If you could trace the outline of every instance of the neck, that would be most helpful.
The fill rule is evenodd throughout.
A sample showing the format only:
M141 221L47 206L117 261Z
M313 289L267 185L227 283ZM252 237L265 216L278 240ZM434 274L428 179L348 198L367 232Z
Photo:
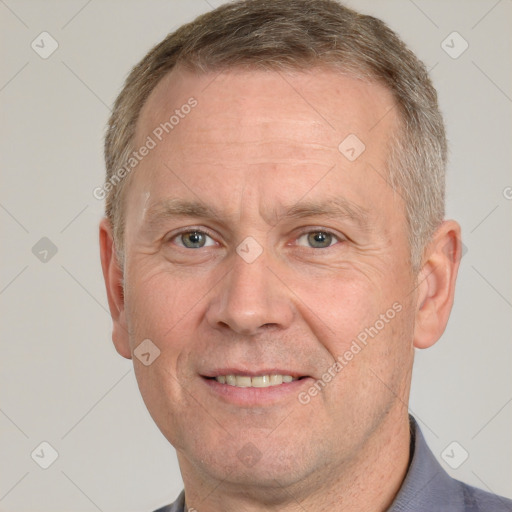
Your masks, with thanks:
M220 510L228 512L243 510L249 512L265 511L270 512L289 512L330 510L334 512L382 512L388 509L399 490L407 472L410 454L410 436L407 409L402 405L390 412L375 432L369 437L355 459L336 468L328 467L322 475L313 475L312 481L302 480L286 488L278 487L272 492L272 499L269 503L268 490L262 490L260 499L251 492L244 492L240 485L231 486L228 481L214 481L199 475L192 465L182 454L178 454L179 461L185 487L186 504L185 511L196 509L201 512L214 512Z

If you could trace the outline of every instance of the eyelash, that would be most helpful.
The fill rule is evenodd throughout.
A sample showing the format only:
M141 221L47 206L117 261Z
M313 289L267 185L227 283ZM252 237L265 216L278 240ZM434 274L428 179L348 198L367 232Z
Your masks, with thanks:
M321 232L332 236L336 240L335 244L322 248L322 250L328 249L337 243L343 242L347 240L346 237L339 235L328 229L323 228L319 227L313 227L303 231L297 234L294 240L297 241L302 237L309 234ZM172 235L168 240L168 242L172 242L176 239L182 235L193 232L197 232L205 235L215 241L215 235L211 232L204 228L197 228L192 226L179 232ZM298 246L303 249L308 250L314 250L319 248L304 246ZM178 245L180 247L184 246ZM187 249L186 247L183 248Z
M179 232L174 234L168 238L168 242L172 242L179 237L183 235L188 233L197 232L206 235L210 238L215 241L215 235L211 232L204 228L197 228L193 226L185 229ZM178 245L180 247L184 247L179 245ZM186 247L183 248L187 249Z

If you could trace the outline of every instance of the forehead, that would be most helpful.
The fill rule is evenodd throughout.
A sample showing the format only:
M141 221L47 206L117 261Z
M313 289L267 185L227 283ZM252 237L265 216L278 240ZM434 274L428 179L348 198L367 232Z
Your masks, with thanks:
M346 189L348 195L367 195L370 180L378 187L385 186L389 137L397 125L395 103L391 93L382 85L362 81L333 70L320 69L292 72L235 69L216 73L194 73L178 67L165 76L152 92L141 112L136 130L135 147L142 146L149 136L155 141L155 146L139 165L131 187L153 202L181 189L186 193L188 185L200 189L222 202L222 193L249 187L258 189L263 200L273 202L275 198L268 195L269 190L288 198L292 202L334 166L339 170L336 185L351 184ZM348 150L364 151L358 159L352 161L339 150L347 139ZM325 181L323 189L332 196L333 172ZM299 180L303 187L295 186Z
M374 130L377 137L394 124L394 109L395 103L390 91L376 82L367 82L342 73L338 70L321 68L290 72L232 69L220 72L194 73L178 66L165 76L153 90L141 111L137 125L136 134L138 138L150 133L194 97L199 107L185 124L192 124L196 137L192 137L191 129L186 132L187 141L195 143L197 138L208 136L207 141L228 143L232 140L238 143L242 140L252 141L251 137L260 135L287 136L287 140L299 134L301 144L306 134L314 142L318 141L335 143L345 133L358 133L360 137L369 140ZM184 131L172 128L171 138L180 143L180 135ZM253 123L257 116L258 124ZM284 129L292 131L283 133Z

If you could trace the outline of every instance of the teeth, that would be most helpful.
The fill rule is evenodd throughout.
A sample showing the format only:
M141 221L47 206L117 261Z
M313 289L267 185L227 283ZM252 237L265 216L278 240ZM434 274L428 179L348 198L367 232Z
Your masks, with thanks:
M258 376L254 377L251 379L251 383L253 387L266 387L270 386L270 377L266 375L262 375L264 376Z
M270 378L270 385L277 385L282 384L283 380L283 376L281 375L271 375Z
M251 387L252 383L252 380L250 376L236 376L236 384L234 384L238 387Z
M220 383L238 387L256 387L261 388L279 385L283 383L289 383L298 379L289 375L264 375L252 377L243 375L231 375L219 376L215 377L215 380Z

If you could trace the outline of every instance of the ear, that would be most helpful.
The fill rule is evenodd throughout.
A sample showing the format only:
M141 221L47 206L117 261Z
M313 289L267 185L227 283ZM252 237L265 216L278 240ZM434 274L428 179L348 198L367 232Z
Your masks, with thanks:
M109 307L113 323L113 329L112 338L116 349L119 354L128 359L132 358L126 321L124 302L123 273L117 260L113 238L112 227L109 220L105 218L100 222L99 231L100 250L102 269L106 287Z
M418 277L418 286L414 338L414 347L419 348L427 348L433 345L441 336L445 330L454 300L455 284L462 252L461 231L459 224L455 221L449 220L442 223L435 233L425 252L423 265Z

